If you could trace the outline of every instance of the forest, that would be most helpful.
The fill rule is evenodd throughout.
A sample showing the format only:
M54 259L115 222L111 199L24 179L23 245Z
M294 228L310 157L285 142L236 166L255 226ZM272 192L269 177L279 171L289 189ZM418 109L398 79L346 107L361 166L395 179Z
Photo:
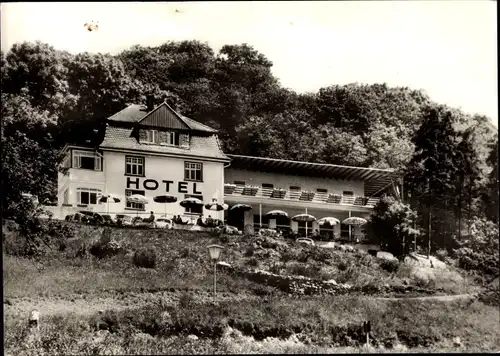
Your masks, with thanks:
M207 44L197 41L165 42L157 47L134 46L118 54L68 53L41 42L16 44L6 53L2 53L2 116L1 131L2 153L2 215L13 215L22 192L36 194L42 202L54 202L61 148L67 143L99 143L106 119L130 103L145 103L146 96L152 95L157 103L165 101L182 114L219 130L221 142L226 153L355 166L398 169L404 174L402 195L398 201L386 199L377 207L378 223L375 218L370 225L372 232L389 224L400 240L419 236L419 244L427 244L432 233L432 250L454 248L478 226L498 225L498 130L486 116L469 114L458 109L434 102L424 91L403 87L390 87L384 83L367 85L356 83L324 87L313 93L297 93L282 86L272 72L273 61L247 44L225 45L217 53Z

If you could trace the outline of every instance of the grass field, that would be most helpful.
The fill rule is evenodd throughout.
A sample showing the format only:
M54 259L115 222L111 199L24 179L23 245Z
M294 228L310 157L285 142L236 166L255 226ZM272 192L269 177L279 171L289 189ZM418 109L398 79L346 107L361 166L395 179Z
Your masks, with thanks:
M212 243L219 243L225 246L221 259L235 266L306 274L315 272L320 279L332 278L349 283L384 283L406 276L408 271L387 272L373 256L334 251L309 249L284 242L271 244L266 248L256 248L255 237L221 237L205 233L135 230L114 230L111 237L125 249L116 256L99 259L81 252L88 249L102 235L102 229L85 226L78 229L76 238L69 239L63 249L50 251L43 258L31 259L4 255L5 350L7 355L89 354L296 353L367 352L363 347L364 337L359 328L363 321L370 320L372 324L372 352L395 352L403 350L424 352L467 351L499 351L499 309L471 299L446 302L427 300L383 300L360 295L293 297L267 286L254 284L231 274L219 272L217 304L213 304L212 293L213 273L206 246ZM455 272L446 272L450 276L433 279L433 286L456 292L473 290L477 287L458 278ZM154 249L159 257L156 268L138 268L132 262L133 251L146 246ZM41 328L38 339L30 341L26 326L28 313L33 307L41 311ZM95 330L96 320L103 320L109 331ZM197 340L190 340L187 335L197 335ZM453 342L458 336L461 343Z

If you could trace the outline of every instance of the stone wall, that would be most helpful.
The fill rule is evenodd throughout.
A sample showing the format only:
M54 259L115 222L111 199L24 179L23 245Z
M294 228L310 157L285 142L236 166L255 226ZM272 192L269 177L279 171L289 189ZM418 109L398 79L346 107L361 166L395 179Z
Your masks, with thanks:
M294 295L331 295L354 294L376 295L393 294L405 294L409 293L434 294L435 291L416 287L409 285L390 285L386 284L381 286L369 285L355 287L348 284L343 284L337 283L333 280L325 281L317 280L302 276L290 276L278 275L270 272L259 270L246 270L239 268L234 268L227 264L218 263L219 269L224 270L230 273L235 273L251 281L273 287Z

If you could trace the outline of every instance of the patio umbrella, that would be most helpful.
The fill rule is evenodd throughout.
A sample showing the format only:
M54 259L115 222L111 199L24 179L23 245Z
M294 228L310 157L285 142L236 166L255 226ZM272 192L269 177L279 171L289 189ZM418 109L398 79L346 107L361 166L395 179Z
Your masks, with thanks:
M165 205L165 218L167 215L167 204L169 203L173 203L177 201L177 197L170 195L158 195L160 196L156 196L153 198L154 202L159 203L164 203Z
M331 225L332 226L336 225L340 223L340 220L334 217L324 217L322 218L317 220L319 225L323 225L327 223Z
M346 225L359 226L363 225L363 224L367 223L367 220L359 217L350 217L346 219L342 222L342 223ZM351 231L349 228L349 240L351 240Z
M193 207L200 206L204 205L202 201L196 198L186 198L180 202L180 205L185 208L189 208Z
M139 194L134 194L127 197L127 202L131 203L140 204L147 204L149 203L148 199L144 196ZM137 213L138 216L138 210L136 213Z
M104 194L106 195L101 195L99 198L99 203L106 203L107 205L107 214L109 214L109 203L117 203L121 201L121 199L111 194Z
M368 220L358 217L350 217L341 222L346 225L360 226L368 222L366 221Z
M305 222L306 224L306 238L307 236L307 223L309 222L316 221L316 218L313 216L309 214L303 213L304 214L299 214L292 217L292 220L300 222Z
M236 204L229 209L232 210L238 210L247 211L252 210L252 206L245 204Z
M205 204L205 207L207 210L220 211L229 209L227 204L222 204L217 201L217 199L211 199L213 200L209 203Z
M340 223L340 220L334 217L324 217L318 220L317 220L319 225L321 226L327 224L331 225L332 227ZM334 237L334 231L332 231L332 237Z
M287 217L288 217L288 214L286 212L279 210L272 210L266 214L267 216L276 217L280 216Z

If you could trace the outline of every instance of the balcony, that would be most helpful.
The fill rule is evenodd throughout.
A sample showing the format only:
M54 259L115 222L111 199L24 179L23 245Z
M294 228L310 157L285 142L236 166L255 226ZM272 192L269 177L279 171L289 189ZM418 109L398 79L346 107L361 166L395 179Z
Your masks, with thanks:
M335 194L323 192L315 192L300 190L287 190L280 188L264 188L256 186L232 184L226 183L224 186L224 194L225 198L234 197L251 198L251 197L279 202L280 200L290 202L296 201L299 202L307 202L319 204L345 205L349 205L368 208L373 208L378 202L380 198L370 198L362 196L344 196L339 194Z

